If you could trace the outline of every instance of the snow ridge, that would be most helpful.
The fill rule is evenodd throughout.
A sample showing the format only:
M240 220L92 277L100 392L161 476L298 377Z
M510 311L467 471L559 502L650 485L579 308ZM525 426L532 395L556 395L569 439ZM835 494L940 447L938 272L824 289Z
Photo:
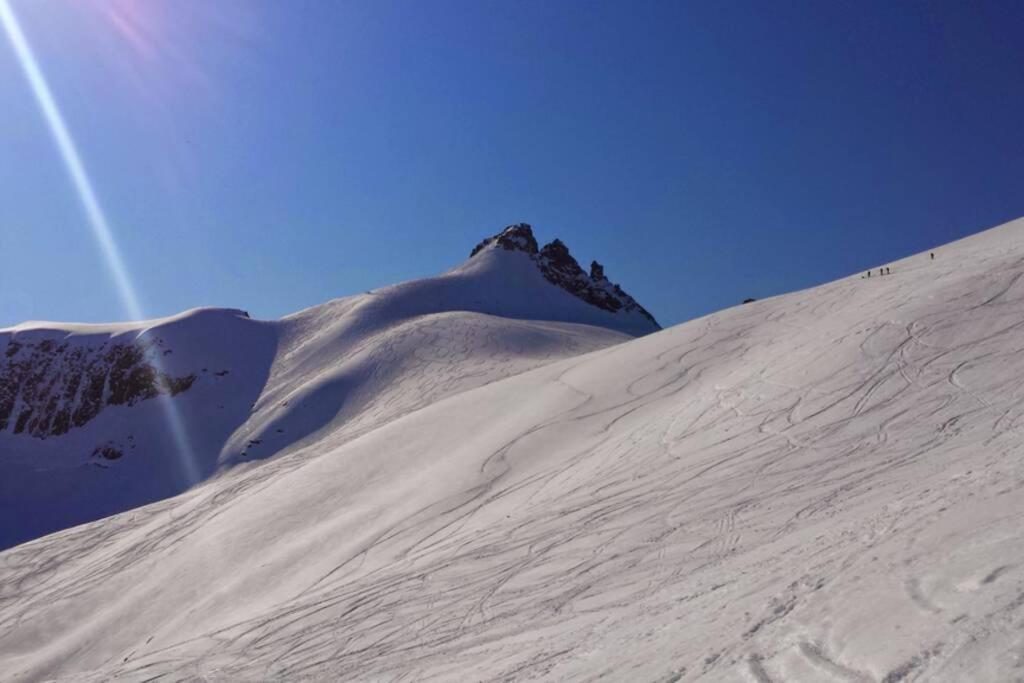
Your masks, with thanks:
M638 314L593 306L548 282L525 252L502 249L478 256L445 273L328 302L275 321L256 321L243 310L205 308L158 320L102 325L31 322L0 331L0 549L178 494L198 483L249 463L286 456L311 442L336 445L432 402L552 362L610 346L656 329ZM193 453L178 453L168 428L164 403L172 400Z

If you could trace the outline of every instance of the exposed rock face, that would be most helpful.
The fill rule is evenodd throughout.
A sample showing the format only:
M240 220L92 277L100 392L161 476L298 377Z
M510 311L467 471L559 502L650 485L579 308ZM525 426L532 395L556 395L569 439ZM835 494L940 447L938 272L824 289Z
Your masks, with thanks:
M613 313L620 311L638 312L648 319L660 330L659 325L652 315L616 284L610 282L605 275L603 266L596 261L592 262L589 275L581 268L564 243L556 239L539 249L530 224L520 223L508 227L500 233L485 239L472 250L471 258L490 245L508 250L525 252L535 260L541 272L548 281L588 303Z
M490 244L494 243L503 249L523 251L529 254L534 255L538 253L538 244L532 232L531 226L524 223L512 225L504 229L501 233L484 239L472 250L470 257L474 256Z
M92 457L101 457L107 460L115 460L120 459L124 455L123 451L112 444L108 443L95 448L92 454Z
M92 420L107 406L130 405L163 394L175 395L188 389L196 379L195 375L172 377L158 370L151 360L154 354L169 354L159 339L138 343L103 343L91 346L50 339L23 341L10 337L0 358L0 431L8 430L41 438L63 434Z

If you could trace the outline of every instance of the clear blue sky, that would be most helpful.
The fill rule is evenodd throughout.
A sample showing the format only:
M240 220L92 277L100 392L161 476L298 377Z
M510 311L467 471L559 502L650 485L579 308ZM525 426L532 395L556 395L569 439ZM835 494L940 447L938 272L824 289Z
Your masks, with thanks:
M204 304L245 308L258 317L275 317L339 296L442 271L464 259L476 241L512 222L530 221L542 242L560 236L584 265L595 258L666 325L739 302L816 284L1024 215L1024 2L796 2L382 1L12 0L113 226L146 313L157 317ZM118 293L12 50L4 44L0 57L0 326L30 319L105 321L125 318Z

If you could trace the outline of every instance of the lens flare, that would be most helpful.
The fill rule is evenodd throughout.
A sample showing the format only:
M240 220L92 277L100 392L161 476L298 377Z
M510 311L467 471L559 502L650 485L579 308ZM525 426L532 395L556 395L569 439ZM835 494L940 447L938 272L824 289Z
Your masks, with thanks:
M0 0L0 21L45 120L83 208L86 218L110 271L127 314L134 320L146 319L110 226L79 154L54 97L15 15L7 0ZM156 399L163 405L168 427L179 453L184 475L189 485L196 483L200 479L196 460L192 452L182 416L169 395ZM163 372L158 358L152 358L157 370Z

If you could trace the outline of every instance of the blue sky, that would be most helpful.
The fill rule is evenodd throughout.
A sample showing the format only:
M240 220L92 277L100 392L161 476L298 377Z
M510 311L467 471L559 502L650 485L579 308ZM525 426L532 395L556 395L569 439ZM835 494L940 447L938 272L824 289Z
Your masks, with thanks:
M1024 215L1024 3L900 2L389 2L177 0L12 0L114 229L146 314L157 317L204 304L245 308L257 317L276 317L336 297L442 271L460 262L479 239L513 222L531 222L541 242L560 236L584 265L593 258L667 325L742 301L818 284ZM29 319L104 321L124 319L121 299L13 52L4 44L0 59L0 327Z

